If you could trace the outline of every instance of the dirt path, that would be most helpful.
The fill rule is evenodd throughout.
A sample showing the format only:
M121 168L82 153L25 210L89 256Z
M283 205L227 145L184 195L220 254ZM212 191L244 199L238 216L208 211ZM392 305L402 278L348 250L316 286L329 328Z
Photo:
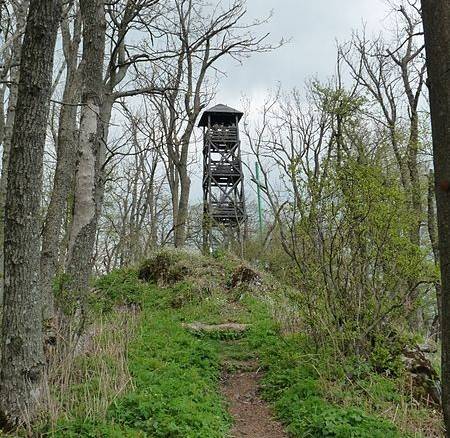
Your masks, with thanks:
M283 430L281 424L275 420L267 403L261 399L258 393L259 381L262 376L255 368L254 363L241 363L240 371L232 372L227 372L223 375L222 386L222 392L229 402L229 411L234 419L234 425L231 431L232 438L287 438L287 434Z

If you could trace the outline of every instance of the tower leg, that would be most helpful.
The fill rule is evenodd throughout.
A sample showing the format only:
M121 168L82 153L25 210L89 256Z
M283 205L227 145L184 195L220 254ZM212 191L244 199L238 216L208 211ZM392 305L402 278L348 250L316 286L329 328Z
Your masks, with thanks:
M205 255L209 255L211 251L211 225L208 214L205 212L203 216L203 224L202 228L203 238L203 254Z

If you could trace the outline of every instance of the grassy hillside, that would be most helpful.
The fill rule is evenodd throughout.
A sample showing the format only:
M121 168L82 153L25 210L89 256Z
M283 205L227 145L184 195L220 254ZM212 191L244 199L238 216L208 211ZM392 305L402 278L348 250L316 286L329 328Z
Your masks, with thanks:
M51 377L61 390L49 395L40 431L43 436L66 437L170 437L203 438L226 437L232 422L219 389L220 376L224 369L229 370L242 359L256 361L265 374L260 388L264 398L270 402L276 415L293 437L375 437L439 436L440 418L436 410L413 399L405 373L394 377L376 371L370 362L359 363L353 356L338 357L332 345L317 347L309 336L303 323L300 293L279 284L268 274L255 271L230 256L211 258L180 252L162 252L136 268L114 272L98 280L91 297L92 321L88 336L72 365L62 364ZM183 325L194 321L212 324L230 322L249 324L246 332L190 332Z

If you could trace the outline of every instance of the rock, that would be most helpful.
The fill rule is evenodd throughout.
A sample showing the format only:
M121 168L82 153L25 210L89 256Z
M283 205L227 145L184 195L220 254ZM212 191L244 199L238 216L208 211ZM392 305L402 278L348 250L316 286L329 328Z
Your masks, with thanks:
M240 265L233 274L231 281L231 288L235 288L243 284L261 285L262 281L261 276L254 270L249 267L244 265Z
M247 324L232 323L216 324L207 324L199 322L194 322L192 323L183 323L182 326L187 329L194 332L203 333L228 332L243 333L248 329L249 325Z
M437 345L433 342L428 342L430 343L425 343L417 346L418 350L424 353L436 353L437 351Z
M406 369L410 374L412 379L414 394L416 398L428 401L432 401L437 404L441 405L441 385L439 377L430 360L426 356L423 350L421 350L421 346L410 349L405 349L403 353L403 359Z

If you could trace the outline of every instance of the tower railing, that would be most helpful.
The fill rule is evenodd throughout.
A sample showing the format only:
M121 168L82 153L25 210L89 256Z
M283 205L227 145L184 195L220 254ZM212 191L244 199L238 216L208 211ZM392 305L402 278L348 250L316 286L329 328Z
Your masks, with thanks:
M237 127L214 127L214 126L206 131L206 138L211 141L216 142L236 142L238 139L238 131Z

